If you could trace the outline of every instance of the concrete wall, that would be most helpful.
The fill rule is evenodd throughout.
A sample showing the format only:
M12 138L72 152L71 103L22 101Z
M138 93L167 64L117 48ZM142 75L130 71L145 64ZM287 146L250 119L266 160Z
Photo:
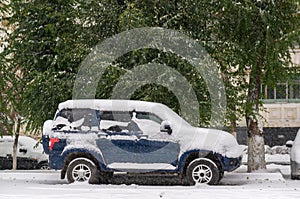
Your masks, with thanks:
M263 127L299 127L300 129L300 103L273 103L271 104L264 104L264 107L265 111L261 111L260 113L263 117L261 121L262 121ZM237 124L241 127L246 126L246 124L245 119L243 119Z
M300 127L300 103L275 103L271 104L264 104L264 106L266 110L265 112L261 112L266 121L263 122L263 126L266 127Z
M298 127L267 127L265 128L264 129L264 133L265 145L269 145L270 147L274 146L278 146L285 145L285 143L289 140L294 140L297 133L299 129ZM238 128L237 129L237 140L239 144L247 145L247 131L246 127L240 127Z

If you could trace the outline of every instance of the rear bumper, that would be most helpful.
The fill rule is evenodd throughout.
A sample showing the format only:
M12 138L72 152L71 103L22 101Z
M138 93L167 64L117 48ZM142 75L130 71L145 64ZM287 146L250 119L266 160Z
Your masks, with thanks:
M51 152L49 155L49 167L53 169L58 170L62 169L64 165L64 161L61 156L61 154L60 156L61 152Z
M47 135L42 135L42 143L45 154L49 154L49 136Z

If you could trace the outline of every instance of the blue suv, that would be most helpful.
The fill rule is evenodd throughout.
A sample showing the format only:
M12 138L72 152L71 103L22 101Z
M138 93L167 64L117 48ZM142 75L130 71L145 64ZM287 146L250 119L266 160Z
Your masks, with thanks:
M82 182L87 181L93 184L107 181L114 173L135 174L150 174L178 175L183 183L193 185L197 183L216 184L220 181L226 171L232 171L240 166L242 157L242 149L233 136L226 132L214 129L193 127L172 110L163 104L150 102L127 100L112 100L93 99L89 100L69 100L60 104L53 120L48 120L44 123L43 132L43 144L45 152L49 155L49 166L53 169L61 170L61 179L67 178L69 183L76 181Z

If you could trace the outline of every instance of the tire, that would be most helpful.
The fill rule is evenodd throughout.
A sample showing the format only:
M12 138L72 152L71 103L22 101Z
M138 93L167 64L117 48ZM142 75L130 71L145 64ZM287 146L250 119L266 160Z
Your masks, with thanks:
M224 176L224 171L220 171L219 169L219 177L218 181L222 181L221 180Z
M68 165L67 172L67 179L69 183L78 182L87 182L90 184L99 184L99 171L95 165L92 161L86 158L78 158L71 161L72 162Z
M300 180L300 176L298 175L292 175L291 173L291 179L294 180Z
M49 170L50 168L48 163L46 162L42 162L44 163L40 163L37 168L41 170Z
M186 172L186 182L190 185L194 185L199 183L204 184L214 185L218 183L219 182L220 174L219 170L216 165L212 160L204 158L200 158L193 161L188 165Z

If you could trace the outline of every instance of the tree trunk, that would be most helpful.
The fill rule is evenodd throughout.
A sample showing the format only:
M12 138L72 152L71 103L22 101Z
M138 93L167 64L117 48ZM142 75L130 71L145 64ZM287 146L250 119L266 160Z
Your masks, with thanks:
M261 126L260 125L260 121L259 115L255 116L257 117L256 119L252 118L248 120L248 167L246 171L251 172L255 170L266 169L265 155L264 142L263 131Z
M237 123L235 119L234 119L230 121L231 129L231 133L237 140L237 132L236 134Z
M19 135L21 123L21 119L17 116L16 123L15 137L14 141L13 150L13 168L11 169L16 170L17 170L17 159L18 143Z
M248 139L248 167L247 169L249 173L253 171L262 169L266 169L265 155L264 142L264 137L263 128L261 123L261 119L259 113L260 99L261 87L262 69L261 71L265 51L263 50L260 58L256 66L257 67L253 67L250 73L250 78L248 94L247 101L248 108L246 112L246 116Z

